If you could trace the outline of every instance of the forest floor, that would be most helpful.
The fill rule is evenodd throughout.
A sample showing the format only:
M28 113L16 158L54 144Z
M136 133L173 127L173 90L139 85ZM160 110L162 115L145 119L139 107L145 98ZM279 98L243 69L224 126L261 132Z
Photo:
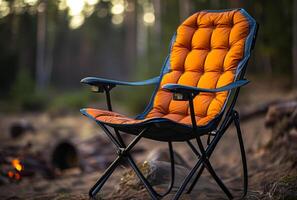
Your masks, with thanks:
M50 116L45 113L23 113L21 114L0 114L0 150L12 146L26 146L29 142L35 151L39 151L50 162L53 147L60 141L69 140L74 142L81 141L86 141L98 134L100 140L106 140L103 134L96 125L86 118L82 117L79 113L63 116ZM289 160L286 156L286 148L270 148L272 130L265 127L265 115L262 114L241 122L247 155L249 174L249 190L246 199L279 199L282 185L292 188L290 192L296 194L297 190L297 170L293 166L297 159ZM19 181L0 182L0 199L88 199L88 191L103 171L104 166L97 170L82 170L78 167L57 172L54 178L46 178L39 174L24 177ZM235 128L231 127L230 131L226 133L218 145L211 159L214 168L232 190L236 197L240 197L242 187L240 157ZM293 98L297 95L272 85L260 86L260 84L253 84L242 91L239 101L238 112L243 112L262 104L258 102L269 102L273 100L288 99ZM126 190L121 187L121 178L123 178L123 171L127 172L129 169L119 168L111 178L98 196L98 199L150 199L144 188L130 189ZM227 199L206 172L200 180L191 195L184 195L182 199ZM17 138L11 138L9 132L11 124L21 119L26 120L34 125L35 133L27 133ZM142 140L139 145L142 151L135 154L135 159L141 164L147 157L154 146L154 150L166 148L168 145L149 140ZM174 143L175 150L182 156L191 167L195 163L195 157L189 148L181 143ZM102 147L102 154L107 151L103 148L113 149L111 145ZM116 155L109 155L108 160L112 160Z

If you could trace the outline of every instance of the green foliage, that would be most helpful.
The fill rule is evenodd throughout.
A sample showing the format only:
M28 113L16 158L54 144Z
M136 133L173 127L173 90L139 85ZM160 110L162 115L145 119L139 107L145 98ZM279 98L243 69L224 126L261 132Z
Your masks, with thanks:
M75 108L84 107L92 97L89 92L79 91L79 79L87 75L106 77L123 80L140 80L150 78L158 75L168 52L168 47L172 36L181 22L183 17L200 10L209 9L207 10L243 7L259 22L260 26L256 47L249 68L249 73L260 77L267 76L277 79L281 76L292 78L292 17L293 13L292 0L277 1L273 2L256 0L244 1L198 0L182 0L158 1L147 0L143 1L133 1L132 10L123 13L124 19L123 24L117 25L112 23L113 14L110 12L112 5L111 1L100 1L92 7L93 11L88 14L85 13L87 6L82 12L84 19L83 24L76 29L71 29L69 25L72 19L65 0L57 1L48 1L45 8L46 22L45 66L49 66L49 87L54 87L51 91L47 89L40 93L36 93L35 89L36 85L34 76L36 63L36 53L38 25L38 14L37 9L40 2L20 4L24 0L2 0L9 6L14 8L0 18L0 46L5 48L0 48L0 66L1 104L12 110L38 110L43 109L58 110L66 108ZM121 87L112 91L113 99L134 112L140 112L145 107L154 87L127 88ZM148 26L140 25L144 12L150 5L154 5L155 23ZM144 44L144 52L139 52L139 43ZM63 2L66 6L62 10L61 6ZM65 93L57 92L62 90L70 92ZM142 36L140 31L144 31Z
M114 97L115 102L122 106L123 106L127 107L127 111L128 110L135 114L138 114L142 112L148 104L152 93L154 88L153 86L143 86L139 87L128 87L122 88L122 89L119 94L119 95Z
M55 94L54 98L49 102L48 106L48 110L52 113L57 113L66 112L70 110L77 110L81 108L86 107L92 99L92 95L90 91L88 90L85 90L81 91L69 91L66 93L59 94Z
M28 98L28 96L33 94L34 92L34 83L29 72L26 68L21 68L18 73L13 87L12 88L12 96L16 98L16 100L23 100L27 98Z
M15 81L10 92L10 98L5 100L5 110L10 111L38 111L47 109L52 112L56 113L61 111L78 109L84 107L91 101L93 96L89 90L75 91L69 91L66 93L61 93L54 90L49 90L41 92L36 92L35 87L35 83L30 74L27 68L21 68L18 73ZM4 107L4 103L2 102L0 107Z
M35 84L27 68L20 68L16 77L16 79L12 87L10 94L9 109L17 111L18 110L39 110L44 108L45 104L46 98L44 98L44 95L35 93Z

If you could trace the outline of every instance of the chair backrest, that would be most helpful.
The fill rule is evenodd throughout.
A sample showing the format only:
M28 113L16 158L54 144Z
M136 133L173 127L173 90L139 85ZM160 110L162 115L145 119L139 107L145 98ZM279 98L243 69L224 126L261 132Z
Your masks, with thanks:
M148 107L145 112L146 118L159 117L169 118L174 121L185 124L191 124L189 107L187 101L173 101L172 94L160 88L165 84L174 83L203 88L216 88L224 86L236 80L243 69L250 55L252 44L256 31L256 22L244 9L235 9L233 10L211 11L204 11L198 12L188 18L178 27L177 32L172 40L169 55L166 60L161 73L161 82L152 99L152 103ZM195 97L194 102L195 111L197 124L201 126L205 125L222 113L229 97L229 92L218 92L216 93L201 93Z

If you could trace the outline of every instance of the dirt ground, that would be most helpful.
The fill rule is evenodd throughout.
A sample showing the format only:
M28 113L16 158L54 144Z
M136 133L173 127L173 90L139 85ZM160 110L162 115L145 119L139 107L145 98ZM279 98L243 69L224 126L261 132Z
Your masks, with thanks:
M29 143L35 148L43 153L43 155L51 155L51 147L55 145L58 140L67 139L71 139L71 141L80 141L87 140L95 135L102 135L102 141L105 137L98 127L93 122L77 113L64 116L50 116L45 113L34 113L12 114L8 115L3 113L0 116L0 149L10 146L25 145ZM75 168L64 171L53 179L47 179L42 176L37 175L30 177L25 177L20 181L12 181L8 183L4 183L0 185L0 199L89 199L87 194L89 189L95 182L103 170L86 172ZM267 153L263 147L268 143L271 137L271 131L264 126L265 115L261 115L242 122L243 135L247 154L249 174L249 190L247 199L262 199L261 195L265 194L265 188L269 183L279 179L285 175L278 170L280 165L285 169L286 165L277 161L273 161L267 157ZM233 126L223 138L220 142L213 155L211 162L218 173L232 190L235 196L239 197L242 189L239 149L234 128ZM259 83L255 83L245 89L240 97L238 109L240 113L260 104L259 99L263 102L285 98L290 99L294 94L285 90L275 89L273 86L268 90L267 86L262 88ZM150 199L144 189L134 191L131 193L122 195L118 189L123 170L117 170L98 197L98 199ZM184 195L182 199L227 199L216 185L210 178L206 172L191 195ZM17 139L12 139L9 134L9 128L12 123L21 119L32 122L36 130L35 133L29 133ZM144 140L138 145L145 150L135 155L136 160L140 163L144 161L152 149L159 149L166 148L168 145L149 140ZM186 161L189 165L193 165L195 161L195 157L189 148L185 145L181 143L173 143L179 154L183 156ZM114 197L109 197L111 193ZM166 199L170 199L169 195Z

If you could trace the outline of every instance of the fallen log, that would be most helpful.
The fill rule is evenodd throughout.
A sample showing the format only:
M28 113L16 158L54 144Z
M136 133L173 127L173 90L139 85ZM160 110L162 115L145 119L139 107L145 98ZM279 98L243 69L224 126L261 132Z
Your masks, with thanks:
M24 119L21 119L21 120L14 122L10 125L10 129L9 131L11 138L18 138L28 132L35 133L35 128L32 123Z
M162 149L154 151L148 156L144 162L138 165L140 169L149 182L154 186L157 186L157 190L164 192L167 188L167 187L171 180L171 166L169 158L169 154L167 149ZM144 189L144 187L142 183L136 175L133 170L126 170L120 174L121 180L117 185L116 188L110 197L117 199L122 196L125 200L136 196L142 198L137 192ZM177 188L184 178L189 172L188 163L176 152L174 152L175 160L175 178L173 187Z
M276 125L278 123L284 118L288 118L286 119L290 121L291 125L292 123L296 123L297 126L297 123L297 101L290 101L286 102L283 102L270 106L266 115L265 123L266 127L272 127Z
M240 111L240 120L242 121L246 121L254 118L261 115L265 115L267 112L270 106L283 102L285 101L281 100L271 100L273 101L266 102L258 105L252 108L245 108Z
M265 162L265 166L270 165L266 170L262 170L256 173L255 177L258 176L257 181L264 189L259 199L297 199L296 185L297 181L297 150L296 146L297 138L297 101L291 101L281 102L269 107L265 120L265 124L271 131L271 137L268 143L263 147L264 153L262 157Z
M266 102L260 104L255 106L246 108L242 108L240 111L240 117L241 121L246 121L254 118L258 116L265 115L266 115L268 111L271 106L276 105L286 104L291 102L295 102L297 98L291 98L293 99L285 100L281 100L279 99Z

